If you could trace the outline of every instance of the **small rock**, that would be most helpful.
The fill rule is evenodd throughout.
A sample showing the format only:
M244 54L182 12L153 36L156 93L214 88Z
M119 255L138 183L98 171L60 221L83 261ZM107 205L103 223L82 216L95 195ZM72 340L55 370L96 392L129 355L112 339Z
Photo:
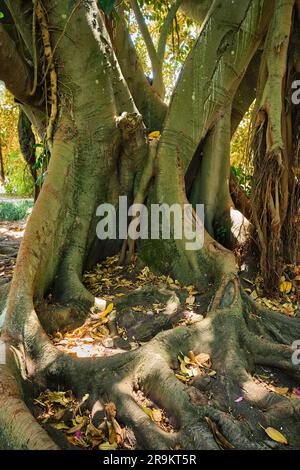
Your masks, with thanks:
M112 338L111 337L107 337L105 338L101 341L103 346L106 348L113 348L114 346L114 342Z
M99 298L95 297L94 306L97 310L104 311L106 307L107 303L104 299Z

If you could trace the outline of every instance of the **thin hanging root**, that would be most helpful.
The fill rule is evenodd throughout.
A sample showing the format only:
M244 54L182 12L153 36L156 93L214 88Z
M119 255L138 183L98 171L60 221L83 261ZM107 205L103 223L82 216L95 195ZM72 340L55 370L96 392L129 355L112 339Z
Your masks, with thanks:
M47 143L50 150L52 146L53 132L58 110L57 97L57 75L55 70L53 53L50 40L50 37L47 20L43 8L42 4L40 0L36 0L34 1L36 13L41 29L44 48L47 64L49 71L51 90L51 111L48 125L47 130Z
M119 264L121 265L125 264L128 265L133 261L133 259L135 252L135 240L134 240L129 237L128 238L124 240L121 251L119 259Z
M134 204L143 204L146 198L146 193L152 178L155 174L155 164L156 156L157 142L149 142L149 153L147 162L140 180L138 189L135 196ZM119 259L119 264L130 264L133 258L135 250L135 241L128 237L123 243ZM128 248L128 253L126 252Z
M33 0L33 9L32 30L32 39L34 58L34 80L32 89L30 93L31 97L35 94L37 86L37 72L38 66L37 61L37 57L36 36L36 4L37 0Z

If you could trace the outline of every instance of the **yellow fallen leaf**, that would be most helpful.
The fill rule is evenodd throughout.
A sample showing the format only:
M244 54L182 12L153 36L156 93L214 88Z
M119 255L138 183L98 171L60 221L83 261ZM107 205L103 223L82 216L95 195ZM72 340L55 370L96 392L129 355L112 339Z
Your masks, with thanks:
M60 404L65 407L71 402L74 400L70 391L64 392L57 391L53 392L49 391L47 393L46 391L46 396L50 403L56 403Z
M114 304L112 303L111 302L103 313L102 311L100 318L102 319L106 317L109 313L111 313L114 307Z
M57 423L50 425L54 428L58 430L66 430L70 428L64 423L62 421L61 423Z
M192 364L192 362L189 357L185 356L184 355L184 359L183 357L185 364L190 365Z
M185 360L179 355L178 354L178 359L180 363L180 369L183 374L186 375L192 376L193 375L191 371L186 367Z
M123 436L123 432L121 427L120 425L114 417L112 417L111 420L112 425L115 433L116 435L116 440L118 444L122 441Z
M83 448L87 448L89 447L87 443L82 439L80 439L75 436L68 436L67 439L72 445L78 446Z
M80 430L81 430L82 427L87 424L88 418L85 416L76 416L75 420L73 419L72 421L74 425L73 427L68 429L67 432L67 434L73 434Z
M114 427L111 422L107 421L108 433L108 439L110 444L113 445L113 444L118 442L117 435L115 431Z
M293 285L292 287L292 282L288 281L285 281L280 284L280 291L283 293L289 294L291 292Z
M193 305L195 302L195 297L193 296L189 296L188 298L187 296L186 303L188 305Z
M150 133L149 132L148 139L150 140L159 139L161 134L160 131L154 131Z
M263 428L268 436L274 441L285 445L288 445L288 442L286 438L282 433L275 429L271 427L267 427L269 428Z
M217 373L217 372L213 370L209 372L206 374L212 377L214 377Z
M144 413L148 415L152 421L154 420L152 410L149 408L145 406L142 406L142 411L143 409Z
M193 351L190 351L189 354L191 360L193 364L196 364L196 359L195 355Z
M188 383L190 381L190 377L187 377L179 374L175 374L175 376L176 378L184 383Z
M275 394L276 393L280 395L287 395L289 391L289 388L287 387L274 387Z

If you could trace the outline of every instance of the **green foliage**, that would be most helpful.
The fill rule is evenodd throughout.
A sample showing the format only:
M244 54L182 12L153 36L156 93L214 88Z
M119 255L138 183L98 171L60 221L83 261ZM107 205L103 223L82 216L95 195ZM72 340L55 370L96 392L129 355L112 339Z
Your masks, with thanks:
M231 168L239 183L249 197L251 191L254 167L253 169L253 156L250 149L252 115L254 106L254 104L252 104L249 110L245 115L237 129L231 143Z
M28 215L30 214L30 211L33 206L33 202L29 201L25 201L17 202L8 201L6 202L0 202L0 220L5 220L14 221L23 219Z
M252 174L250 174L245 171L245 167L241 165L237 166L232 166L231 169L233 173L237 179L238 183L248 196L250 196L252 184L252 180L253 180Z
M0 12L0 20L4 18L5 15L4 14L1 10Z
M12 195L23 197L31 197L33 193L34 188L33 181L26 163L18 151L13 151L8 154L6 165L6 174L7 182L5 185L5 189L7 194Z
M171 95L183 64L198 34L199 26L194 23L184 15L179 10L176 15L172 23L166 47L163 75L166 88L166 96L168 100ZM154 44L157 50L157 48L161 30L173 2L166 0L139 0L139 4L141 8ZM148 77L152 76L151 65L146 47L139 30L134 14L127 1L123 6L127 6L126 15L130 33L136 48L145 72Z

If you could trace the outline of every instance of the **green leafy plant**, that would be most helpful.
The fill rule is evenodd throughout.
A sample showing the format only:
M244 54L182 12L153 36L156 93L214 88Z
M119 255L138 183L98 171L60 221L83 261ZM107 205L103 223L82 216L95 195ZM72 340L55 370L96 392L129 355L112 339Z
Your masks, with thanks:
M218 240L223 241L225 240L228 234L228 228L224 225L220 225L216 230L216 236Z
M31 209L33 206L33 202L29 201L22 201L18 202L9 201L5 202L1 202L0 205L0 220L16 221L19 220L23 219L30 214Z
M34 187L32 178L29 171L28 167L25 162L21 155L19 151L11 151L8 155L6 166L6 175L7 181L5 184L5 190L7 194L22 197L32 197Z
M243 189L248 196L250 195L252 184L252 180L253 178L251 174L247 173L247 172L243 166L239 165L237 166L232 166L231 169L237 180L242 189Z

